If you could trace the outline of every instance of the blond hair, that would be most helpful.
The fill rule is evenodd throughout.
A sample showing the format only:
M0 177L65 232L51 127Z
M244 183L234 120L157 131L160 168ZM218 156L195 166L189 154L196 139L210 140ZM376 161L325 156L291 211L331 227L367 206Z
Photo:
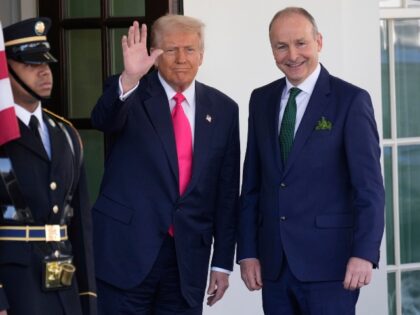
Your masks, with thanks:
M197 19L192 17L180 15L171 14L167 14L157 19L153 24L151 30L151 48L160 48L162 42L162 38L165 34L172 33L196 33L200 40L200 48L204 50L204 23Z

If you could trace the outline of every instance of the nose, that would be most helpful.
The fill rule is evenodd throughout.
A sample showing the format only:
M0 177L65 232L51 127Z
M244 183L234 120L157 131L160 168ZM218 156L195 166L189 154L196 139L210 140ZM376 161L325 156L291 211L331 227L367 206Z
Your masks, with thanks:
M293 61L295 61L296 60L298 56L298 52L296 48L292 46L289 49L289 59Z
M51 70L48 64L46 63L42 64L40 64L39 67L39 73L41 76L45 76L46 75L51 74Z
M186 60L186 51L185 53L184 49L181 49L177 50L176 58L176 62L179 63L184 63Z

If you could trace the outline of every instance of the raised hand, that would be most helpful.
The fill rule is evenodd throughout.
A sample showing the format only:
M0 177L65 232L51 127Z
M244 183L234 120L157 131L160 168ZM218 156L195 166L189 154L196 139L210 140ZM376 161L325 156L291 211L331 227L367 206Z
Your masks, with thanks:
M131 89L136 85L143 75L145 75L154 64L159 55L163 52L161 49L154 49L149 56L147 49L147 26L143 23L140 30L138 21L134 21L132 27L131 25L128 31L128 35L124 35L122 38L122 46L124 66L124 70L121 76L121 80L124 93Z

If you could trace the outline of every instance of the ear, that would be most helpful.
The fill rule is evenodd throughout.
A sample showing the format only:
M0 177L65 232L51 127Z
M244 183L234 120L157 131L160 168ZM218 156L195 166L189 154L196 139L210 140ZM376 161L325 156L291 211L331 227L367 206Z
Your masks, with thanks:
M323 42L323 38L321 33L318 33L317 36L316 41L318 45L318 52L320 52L321 51Z
M200 52L199 61L199 65L201 66L203 61L204 55L204 50L203 48Z

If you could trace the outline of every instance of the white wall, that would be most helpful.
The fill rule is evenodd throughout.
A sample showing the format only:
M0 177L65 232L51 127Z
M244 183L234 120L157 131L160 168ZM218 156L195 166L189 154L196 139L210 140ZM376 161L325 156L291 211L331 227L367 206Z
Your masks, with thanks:
M11 24L19 21L25 19L37 16L37 5L36 0L23 0L19 1L15 0L0 0L0 21L2 22L2 26L5 27Z
M21 16L21 20L23 20L29 18L35 17L39 14L36 13L38 12L37 7L37 1L35 0L22 0L20 1L21 9L21 13L20 11Z
M291 1L265 0L261 1L249 0L226 0L222 1L206 0L184 0L184 14L200 18L206 25L206 50L203 64L200 70L198 79L221 90L238 102L240 110L242 160L245 151L246 141L248 109L248 102L251 91L255 88L283 76L275 65L271 52L268 39L268 24L275 12L287 6L303 6L314 15L324 39L324 45L321 55L321 63L333 74L362 87L369 91L373 99L379 130L382 130L379 26L379 12L378 1L354 0L309 0ZM248 292L241 281L238 266L231 276L231 285L224 299L211 308L205 307L205 315L255 315L262 314L260 293ZM357 315L388 315L387 304L385 249L382 245L382 258L380 269L374 271L374 279L370 286L362 289L359 301Z
M0 8L0 20L2 24L3 28L9 25L18 20L20 15L19 8L19 2L12 0L0 0L1 1Z

